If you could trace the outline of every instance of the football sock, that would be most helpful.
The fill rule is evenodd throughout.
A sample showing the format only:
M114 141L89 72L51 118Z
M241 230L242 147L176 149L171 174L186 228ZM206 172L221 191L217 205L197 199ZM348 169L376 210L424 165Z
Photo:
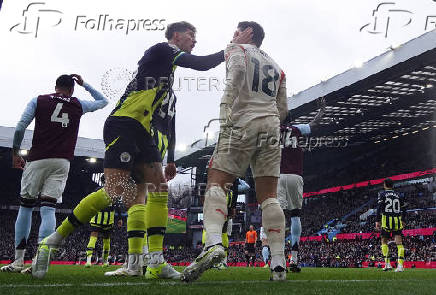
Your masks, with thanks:
M204 218L203 222L206 233L206 241L205 246L206 248L213 245L217 244L222 243L222 229L224 224L227 217L228 212L226 199L226 195L223 189L219 186L214 185L209 188L205 193L205 198L203 210L204 214Z
M381 245L382 253L385 261L385 265L386 264L390 263L390 260L388 256L389 252L389 248L387 244L383 244Z
M56 227L56 217L55 215L56 209L52 207L44 206L40 208L41 223L39 229L38 239L38 243L42 241L43 239L51 234L55 231Z
M87 257L88 257L92 256L93 252L94 252L95 246L97 239L97 237L95 236L90 236L90 237L87 247L87 252L86 250Z
M148 240L147 236L146 231L144 235L143 248L143 252L144 256L146 253L147 255L149 251L148 249L148 245L147 238Z
M397 245L398 251L398 263L399 265L403 265L404 261L404 246L402 245Z
M223 233L222 236L222 245L225 246L223 247L227 249L229 246L229 238L227 233Z
M144 215L146 211L146 205L142 204L136 204L131 206L127 213L128 213L127 224L128 248L128 254L142 254L142 252L144 241L144 236L146 228Z
M293 246L296 244L298 244L300 239L301 233L302 230L300 217L291 217L291 246Z
M110 238L104 238L103 241L103 263L107 263L110 250Z
M267 246L263 246L262 251L262 255L264 263L267 264L269 256L269 250Z
M15 248L20 250L24 250L26 247L28 238L30 233L32 220L32 214L33 208L29 208L21 206L20 205L15 225ZM24 258L24 253L23 256Z
M261 204L262 214L262 226L264 227L271 253L271 270L278 266L286 267L285 262L284 252L285 240L285 217L283 212L277 199L275 198L268 198Z
M15 249L15 261L19 263L24 263L24 258L26 249Z
M55 231L64 238L68 236L78 227L89 222L93 216L110 205L111 201L109 197L103 188L102 188L92 193L83 199L81 201L75 208L70 216L64 220L60 226Z
M168 192L149 192L148 195L147 203L145 206L145 222L147 227L148 249L150 253L158 251L161 252L163 249L163 241L168 221Z

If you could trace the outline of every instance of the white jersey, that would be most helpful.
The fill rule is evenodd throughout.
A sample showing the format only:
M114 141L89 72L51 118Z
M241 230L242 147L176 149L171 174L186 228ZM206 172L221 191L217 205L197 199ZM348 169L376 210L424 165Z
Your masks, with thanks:
M251 120L262 117L273 116L279 117L283 120L287 112L287 104L285 74L271 57L254 45L246 44L229 44L225 50L226 68L226 88L222 101L220 118L225 120L227 125L242 127L247 126Z

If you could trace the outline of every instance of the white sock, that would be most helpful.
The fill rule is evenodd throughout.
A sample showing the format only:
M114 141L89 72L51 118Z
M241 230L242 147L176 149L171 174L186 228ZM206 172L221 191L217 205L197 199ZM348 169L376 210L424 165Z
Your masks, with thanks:
M142 254L139 254L135 253L133 254L129 254L128 257L128 270L133 271L139 271L142 266L140 262L140 261L144 260L142 258Z
M213 185L206 191L205 195L204 208L203 206L204 218L203 222L206 232L206 239L205 246L206 248L212 245L222 243L222 229L228 214L227 209L226 199L226 195L223 189L219 186Z
M87 256L87 263L90 264L91 264L92 256L90 255L91 256Z
M25 249L15 249L15 261L13 261L20 264L24 264Z
M57 246L61 244L64 239L64 237L62 235L55 231L54 233L50 234L47 238L47 243L48 245Z
M270 249L271 257L271 270L278 266L286 267L285 262L284 250L285 242L285 217L283 212L277 199L275 198L268 198L261 204L262 214L262 224L265 230L267 237Z
M154 251L149 253L150 255L149 266L154 267L156 267L161 264L165 262L162 251Z

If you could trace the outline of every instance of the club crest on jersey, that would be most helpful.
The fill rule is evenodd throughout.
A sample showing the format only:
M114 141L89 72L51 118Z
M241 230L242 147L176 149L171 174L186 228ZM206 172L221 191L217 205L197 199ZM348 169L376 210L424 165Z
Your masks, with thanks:
M124 163L126 163L130 161L131 160L131 156L128 152L125 152L121 153L120 157L120 161Z

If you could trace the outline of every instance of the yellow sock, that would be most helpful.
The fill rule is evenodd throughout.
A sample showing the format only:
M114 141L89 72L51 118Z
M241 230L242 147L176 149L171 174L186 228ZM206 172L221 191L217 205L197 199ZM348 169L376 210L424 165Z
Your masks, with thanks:
M222 236L222 243L225 249L226 258L228 254L227 248L228 250L229 244L229 240L228 235L227 233L223 233Z
M131 207L128 211L127 225L128 247L128 254L142 254L144 235L146 229L145 222L145 218L144 217L146 209L145 210L146 205L140 204L136 204Z
M205 229L203 229L202 234L202 244L205 245L206 241L206 233Z
M64 220L60 226L56 230L59 234L65 237L69 236L76 228L84 224L87 224L91 219L94 216L100 211L109 206L111 203L110 199L106 193L103 188L97 191L90 194L81 201L75 208L70 216Z
M143 253L147 253L149 252L148 250L148 246L147 235L146 230L144 234L143 247Z
M103 261L106 262L109 255L110 249L110 238L104 238L103 241Z
M93 252L95 248L96 240L97 242L97 237L95 236L90 236L89 242L87 246L87 250L86 252L87 256L92 256Z
M381 249L382 249L382 253L384 257L385 263L390 263L390 260L388 256L389 252L389 248L387 244L382 244Z
M154 192L148 194L148 198L146 206L146 219L147 227L148 247L150 252L163 251L163 241L168 221L168 209L167 205L168 201L168 192Z
M403 265L404 261L404 246L402 245L397 245L398 251L398 263L399 265Z
M226 247L226 250L229 246L229 240L228 235L227 233L223 233L222 236L222 243L225 249Z

